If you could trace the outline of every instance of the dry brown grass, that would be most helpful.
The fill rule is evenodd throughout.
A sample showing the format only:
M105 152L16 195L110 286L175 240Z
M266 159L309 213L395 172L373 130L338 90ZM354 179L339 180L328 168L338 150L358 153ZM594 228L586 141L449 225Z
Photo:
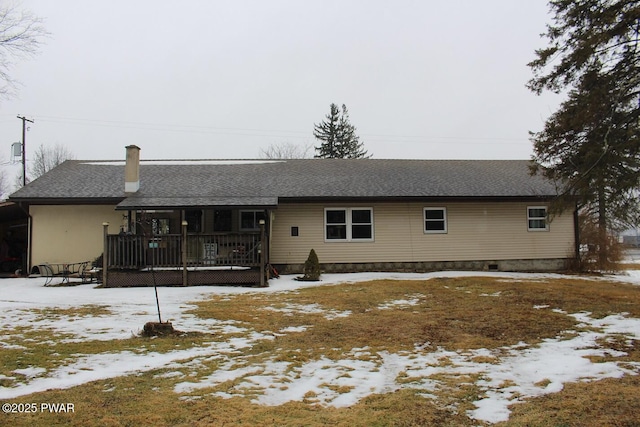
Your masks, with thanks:
M640 263L625 263L623 264L618 264L616 269L619 271L622 270L640 270Z
M231 299L220 297L201 303L193 313L199 316L235 320L258 331L276 332L286 327L305 325L314 325L306 331L277 338L278 346L286 348L308 349L314 352L335 348L345 352L356 347L371 347L374 351L385 350L392 351L411 350L417 345L429 344L452 350L497 347L513 345L521 341L534 344L544 338L552 338L576 324L573 318L548 310L538 310L533 307L544 305L571 313L587 311L598 317L624 312L640 317L640 289L604 281L575 279L526 282L500 281L490 278L456 278L425 281L377 281L361 284L311 288L290 294L268 295L241 295ZM264 306L285 308L289 304L300 306L315 304L324 309L339 312L351 312L350 316L326 319L326 313L308 314L301 309L287 314L260 308ZM420 294L418 305L378 311L378 306L393 300L403 300Z
M498 424L495 426L533 427L562 426L599 427L604 426L627 427L635 427L640 426L640 397L638 393L640 389L640 376L628 376L620 379L607 379L595 382L566 384L561 392L534 399L525 404L520 404L512 406L512 413L508 422Z
M206 396L196 400L184 401L169 388L169 381L155 380L151 372L137 377L95 382L65 391L54 390L15 400L24 402L75 402L75 412L68 414L51 414L47 413L2 415L3 425L20 426L105 426L197 426L357 426L456 426L473 425L466 416L417 395L415 391L405 390L383 395L371 395L350 408L326 408L302 402L293 402L275 407L255 405L242 398L223 399Z
M44 319L50 319L53 317L61 317L63 316L74 317L97 316L113 314L107 307L99 305L83 305L78 307L68 308L53 308L35 309L30 311L38 314Z
M557 280L518 281L489 278L463 278L422 281L381 281L310 288L288 293L221 296L199 303L191 313L200 317L230 320L247 329L246 333L236 332L235 337L257 331L275 336L274 340L263 340L237 354L245 363L279 360L299 364L322 357L337 359L357 348L368 347L370 355L380 351L411 352L418 345L462 351L483 348L496 350L524 341L533 346L546 338L556 338L577 327L572 316L550 310L556 308L568 313L587 311L598 317L624 312L640 318L640 287L576 277ZM218 398L210 393L233 387L231 383L191 393L178 394L173 389L182 379L164 375L172 368L146 372L137 375L93 382L66 390L51 390L16 399L12 402L70 402L75 404L75 414L0 414L0 425L25 426L131 426L135 425L180 426L238 425L325 426L475 426L483 424L464 415L481 395L473 376L440 375L436 399L427 398L410 389L368 397L348 408L328 408L314 405L314 396L308 395L305 402L294 402L275 407L252 404L248 397ZM508 425L521 426L545 425L568 426L636 426L640 407L638 376L620 379L567 385L562 392L515 405ZM95 354L107 351L159 351L205 345L213 337L183 336L152 340L136 338L114 342L61 343L54 347L59 357L47 363L48 353L34 345L22 352L32 366L49 363L52 367L78 354ZM640 344L614 335L601 344L629 353L616 362L640 363ZM195 379L215 372L220 366L214 360L180 370ZM0 359L10 366L18 351L7 356L3 349ZM307 330L283 334L283 328L306 326ZM477 362L496 363L496 357L479 357ZM397 382L411 384L411 378L401 376ZM400 300L410 300L412 304L390 304ZM335 386L335 391L345 392L349 389ZM214 340L224 340L230 336L217 336ZM550 309L535 309L546 305ZM6 367L0 373L11 372Z

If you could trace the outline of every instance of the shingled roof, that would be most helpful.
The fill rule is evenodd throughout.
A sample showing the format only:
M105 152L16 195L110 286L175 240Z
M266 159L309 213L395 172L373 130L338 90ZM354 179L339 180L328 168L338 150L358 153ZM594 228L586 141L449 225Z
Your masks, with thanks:
M118 203L118 209L203 206L274 206L285 200L407 199L480 198L548 198L557 195L554 186L543 178L529 175L529 160L394 160L372 159L297 159L291 160L239 161L206 160L140 161L140 189L134 194L124 194L124 162L69 160L9 196L11 200L32 203Z

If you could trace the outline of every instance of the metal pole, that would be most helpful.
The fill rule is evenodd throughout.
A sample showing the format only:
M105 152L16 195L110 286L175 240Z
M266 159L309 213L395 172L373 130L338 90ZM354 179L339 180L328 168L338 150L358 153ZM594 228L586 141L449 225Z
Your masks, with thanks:
M26 122L34 123L34 121L30 120L23 116L18 115L17 118L22 119L22 178L23 176L22 182L23 186L27 185L26 184L26 148L25 150L26 144Z
M159 243L154 242L151 251L151 259L152 257L151 266L152 278L153 282L155 295L158 314L159 323L162 324L161 316L157 286L155 275L155 271L154 266L155 260L157 257L157 248Z
M160 309L158 294L157 289L157 285L156 287L154 282L154 287L156 300L158 315L159 323L162 323Z

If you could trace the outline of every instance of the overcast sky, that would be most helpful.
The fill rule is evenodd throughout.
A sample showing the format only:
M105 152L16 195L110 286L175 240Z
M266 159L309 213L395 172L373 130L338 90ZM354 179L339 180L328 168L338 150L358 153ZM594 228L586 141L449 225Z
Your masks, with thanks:
M34 120L27 135L27 158L40 145L64 144L80 159L124 159L126 145L138 144L143 159L256 158L272 144L318 145L312 134L314 124L324 119L331 103L346 104L365 148L377 158L462 159L528 159L532 152L528 132L541 130L545 119L556 109L560 98L550 95L537 96L524 87L532 75L526 64L534 58L534 50L547 44L540 36L549 20L546 0L444 0L232 1L137 1L23 0L22 7L43 18L51 35L36 58L20 62L12 72L23 84L16 99L0 102L0 159L8 160L11 143L21 140L21 114Z

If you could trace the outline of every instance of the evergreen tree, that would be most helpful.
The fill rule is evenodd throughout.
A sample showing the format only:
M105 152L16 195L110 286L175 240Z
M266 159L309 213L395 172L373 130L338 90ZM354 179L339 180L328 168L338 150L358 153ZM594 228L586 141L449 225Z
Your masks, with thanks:
M322 142L319 147L315 147L317 154L313 157L320 158L368 158L367 153L355 132L357 130L350 122L347 108L343 103L341 112L336 104L330 104L330 111L325 120L319 124L314 124L314 137Z
M582 211L594 217L598 226L598 260L601 268L607 265L607 236L609 230L627 224L638 209L636 191L640 183L640 21L640 0L557 0L549 2L554 18L545 35L550 46L536 51L537 59L529 64L535 74L527 86L538 95L545 90L567 93L567 98L555 113L548 118L542 131L532 134L535 167L531 170L554 180L562 192L556 207L558 211L577 200Z
M311 249L308 258L305 262L304 267L304 277L303 275L304 280L313 281L319 281L321 273L320 269L320 265L318 257L314 249Z

